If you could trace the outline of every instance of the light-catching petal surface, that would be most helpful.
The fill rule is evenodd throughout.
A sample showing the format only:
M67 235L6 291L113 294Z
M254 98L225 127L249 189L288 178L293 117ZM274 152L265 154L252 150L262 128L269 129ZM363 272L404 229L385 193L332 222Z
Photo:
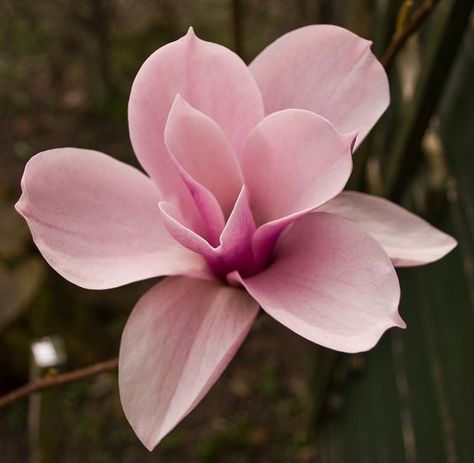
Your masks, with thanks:
M361 38L349 31L333 25L312 25L292 31L279 38L260 53L250 65L250 69L255 77L262 93L267 114L286 108L297 108L308 109L325 117L343 133L358 132L357 145L360 143L386 109L389 102L389 87L385 71L370 50L370 42Z
M458 244L452 237L436 229L424 220L399 206L385 199L363 193L346 191L322 206L320 210L332 213L349 220L355 223L376 239L390 257L394 266L413 266L426 264L438 260L452 250Z
M389 258L377 242L351 222L327 213L314 213L301 218L281 235L275 249L274 262L268 269L253 277L243 280L244 286L268 314L292 330L311 341L329 348L345 352L357 352L367 350L374 346L385 330L393 326L405 327L397 311L400 294L398 279Z
M348 180L352 167L351 148L355 135L342 135L325 119L309 111L296 109L289 109L274 113L266 117L250 134L240 159L245 181L249 191L252 210L258 224L264 223L306 210L310 210L322 204L340 193Z
M145 446L150 450L195 407L215 382L232 358L250 329L258 311L258 305L244 290L222 286L219 282L191 279L183 277L171 277L157 284L143 296L132 311L123 333L119 358L119 384L121 401L125 413L134 430Z
M254 79L245 63L235 54L223 46L201 40L190 30L186 36L159 49L148 58L139 71L132 86L129 104L129 123L131 140L136 154L143 167L157 182L166 200L171 200L174 195L182 195L182 186L176 168L168 157L164 143L164 130L169 111L177 94L181 95L188 103L214 120L222 129L237 153L251 128L263 117L263 105L260 92Z
M160 275L187 274L196 274L204 270L205 264L202 258L184 248L171 237L162 224L158 206L160 195L154 183L147 177L136 169L99 152L70 148L62 148L39 153L28 162L22 181L23 194L15 207L27 221L35 242L44 257L52 267L66 279L82 287L93 289L105 289Z

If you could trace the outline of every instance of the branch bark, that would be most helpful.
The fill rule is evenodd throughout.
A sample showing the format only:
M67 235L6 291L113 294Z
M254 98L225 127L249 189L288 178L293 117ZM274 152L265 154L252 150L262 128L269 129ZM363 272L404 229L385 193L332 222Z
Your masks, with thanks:
M53 376L42 378L36 381L27 384L0 397L0 408L4 407L12 403L28 396L33 393L46 389L89 378L103 372L116 369L118 365L118 358L114 358L109 360L97 363L84 368L71 371Z
M474 0L444 0L439 3L440 14L436 19L430 38L425 47L421 73L418 80L414 98L404 109L404 116L397 131L394 135L392 148L388 154L383 181L385 188L385 196L394 201L399 201L412 175L422 160L421 141L433 115L436 111L445 87L458 50L462 42L474 5Z
M439 0L426 0L414 11L410 23L401 31L395 33L381 58L381 62L385 69L388 71L393 63L394 59L410 36L415 32L434 9Z

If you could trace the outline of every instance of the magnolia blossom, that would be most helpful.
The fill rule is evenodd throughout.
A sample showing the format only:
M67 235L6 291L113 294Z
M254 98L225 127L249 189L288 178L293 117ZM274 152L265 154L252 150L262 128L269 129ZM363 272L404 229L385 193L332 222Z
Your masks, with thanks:
M355 192L342 192L352 169L352 153L389 104L389 92L386 74L371 52L369 42L340 27L322 25L293 30L270 45L247 67L230 49L198 39L191 28L185 37L156 50L142 66L132 86L129 104L130 137L137 157L147 175L100 152L74 148L54 149L37 154L28 162L22 181L22 195L16 207L27 221L35 242L47 262L66 279L84 288L105 289L152 277L169 276L152 287L136 304L125 326L120 347L119 374L120 397L127 418L144 445L150 450L199 403L223 371L251 328L260 307L274 319L312 342L344 352L362 352L375 345L384 331L393 326L406 327L398 312L400 289L394 267L420 265L439 259L453 248L456 241L404 209L381 198Z

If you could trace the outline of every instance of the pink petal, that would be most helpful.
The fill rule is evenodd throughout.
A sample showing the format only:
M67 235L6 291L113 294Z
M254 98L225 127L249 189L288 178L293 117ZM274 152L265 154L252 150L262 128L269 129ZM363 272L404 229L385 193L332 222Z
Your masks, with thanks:
M211 118L191 107L179 94L173 104L166 123L165 132L165 141L169 151L177 161L180 167L186 172L197 182L209 190L216 198L221 206L226 217L230 214L243 183L241 170L236 156L222 129Z
M301 218L282 234L275 249L274 262L267 270L253 277L243 280L244 286L268 314L298 334L320 345L346 352L355 352L367 350L374 346L384 331L393 326L405 327L397 311L400 293L397 277L391 262L381 247L368 235L350 222L327 213L314 213Z
M173 196L184 196L180 179L175 167L169 158L164 145L164 130L169 111L177 94L182 95L193 107L209 116L220 126L236 152L238 152L249 131L263 116L263 105L260 93L253 77L244 62L234 53L222 46L201 40L190 29L187 35L177 41L164 46L151 55L141 68L137 75L132 87L129 104L129 123L131 140L138 159L147 172L157 181L166 199L170 201Z
M339 194L346 184L352 168L351 149L355 135L342 135L325 119L309 111L294 109L289 109L268 115L250 134L241 156L241 163L246 184L249 190L251 205L257 223L264 223L298 212L311 210Z
M262 92L267 114L286 108L295 108L308 109L325 117L330 121L343 133L358 131L357 145L360 143L386 109L389 102L389 91L388 82L384 69L370 51L370 42L340 27L329 25L313 25L289 32L271 44L251 63L250 68Z
M34 240L40 251L51 266L66 279L82 287L93 289L111 288L135 281L161 275L180 274L194 274L204 271L204 261L178 244L167 232L161 222L158 206L160 194L153 182L134 168L98 152L71 148L62 148L39 153L28 162L22 181L23 194L15 207L27 221Z
M432 262L441 258L453 249L457 243L452 237L438 230L422 219L397 205L382 198L361 193L345 191L329 202L322 206L320 210L332 213L349 220L355 223L376 239L390 257L394 266L412 266L421 265Z
M172 277L156 285L140 299L130 316L122 336L119 360L119 384L121 401L125 413L136 434L150 451L196 406L216 381L230 361L250 329L258 312L258 304L241 289L226 287L215 281L196 280L183 277Z

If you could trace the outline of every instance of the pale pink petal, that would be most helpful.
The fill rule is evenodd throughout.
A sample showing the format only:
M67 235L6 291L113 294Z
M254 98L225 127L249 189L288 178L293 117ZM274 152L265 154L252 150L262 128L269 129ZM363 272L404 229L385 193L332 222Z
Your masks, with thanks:
M320 210L332 213L349 220L355 223L376 239L390 257L394 266L412 266L421 265L438 260L452 250L457 244L456 240L450 236L436 229L424 220L399 206L385 199L361 193L345 191L335 198L322 206Z
M263 105L260 92L253 77L244 62L234 53L222 46L201 40L190 30L186 36L159 49L148 58L138 73L132 87L129 104L129 117L130 135L135 152L140 162L147 172L158 182L166 200L171 200L172 195L183 196L177 170L169 158L164 145L164 130L169 111L177 94L181 95L191 105L211 118L220 126L236 152L238 152L249 131L263 116Z
M132 312L122 335L119 359L119 385L121 402L126 416L137 435L150 451L196 406L216 381L230 361L250 329L258 312L258 305L244 290L223 286L217 281L196 280L183 277L171 277L156 285L141 298Z
M298 334L318 344L337 350L347 352L365 351L374 346L384 331L393 326L405 327L397 311L400 293L397 277L390 260L378 243L354 224L331 214L323 213L314 213L301 218L282 234L276 246L272 265L260 274L243 280L244 286L268 314Z
M389 102L389 90L387 76L382 66L370 51L371 42L361 38L349 31L333 25L312 25L288 33L271 44L251 63L250 68L257 81L262 93L267 114L286 108L300 108L310 110L323 116L333 123L341 132L348 133L354 131L358 132L357 144L360 143L386 109Z
M27 221L34 240L40 251L51 266L66 279L82 287L93 289L101 289L114 287L155 276L177 274L195 274L205 270L203 259L179 245L163 227L158 206L160 194L155 185L150 179L136 169L99 152L72 148L64 148L42 152L33 157L27 164L22 181L23 194L15 207Z
M211 118L191 107L179 94L175 100L168 117L165 129L165 138L166 146L181 168L197 182L209 190L215 197L221 206L226 217L230 214L243 183L241 169L234 151L221 128Z
M250 134L241 156L241 164L246 184L249 190L251 205L256 221L260 224L296 213L313 209L340 193L348 180L352 168L351 149L355 135L342 135L325 119L306 110L289 109L268 115Z

